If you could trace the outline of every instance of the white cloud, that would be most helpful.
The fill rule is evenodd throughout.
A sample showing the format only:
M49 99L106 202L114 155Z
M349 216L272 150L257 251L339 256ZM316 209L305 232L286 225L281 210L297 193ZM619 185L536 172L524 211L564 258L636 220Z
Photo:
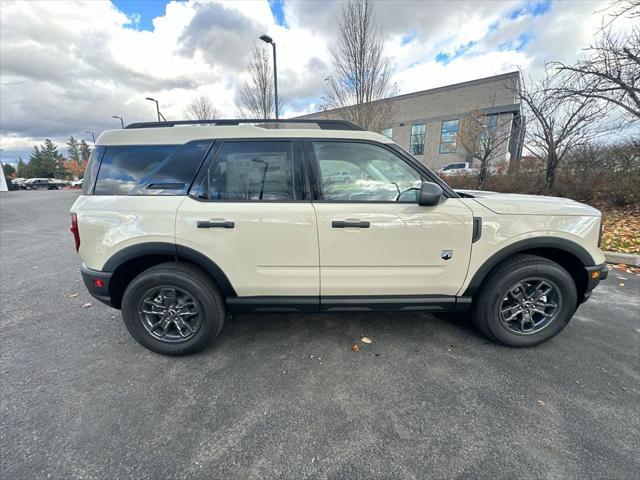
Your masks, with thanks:
M237 111L234 101L239 87L246 78L249 55L254 46L271 49L256 37L268 32L277 42L280 94L288 100L287 116L312 112L320 107L324 79L330 71L329 43L334 42L342 3L338 1L287 0L284 9L287 26L276 25L267 0L241 1L170 1L163 16L153 19L153 31L139 30L141 17L121 12L109 1L44 1L3 1L0 11L0 49L2 68L0 99L0 145L6 151L28 151L47 136L58 141L87 130L98 132L118 125L111 115L123 115L127 123L154 119L155 106L144 97L158 98L166 118L179 118L194 94L203 94L213 98L220 116L230 117ZM592 39L603 14L593 14L609 4L609 0L553 2L542 16L531 13L538 3L521 0L499 1L425 1L402 0L377 2L378 18L387 39L386 52L394 66L394 79L403 93L499 74L519 67L536 77L547 60L573 61Z

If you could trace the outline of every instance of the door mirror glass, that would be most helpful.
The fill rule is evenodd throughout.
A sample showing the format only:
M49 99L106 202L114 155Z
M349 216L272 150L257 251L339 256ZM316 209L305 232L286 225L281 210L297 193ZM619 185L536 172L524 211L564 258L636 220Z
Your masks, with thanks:
M420 189L418 202L420 206L433 206L437 205L442 201L443 197L443 192L442 188L438 185L431 182L423 181Z

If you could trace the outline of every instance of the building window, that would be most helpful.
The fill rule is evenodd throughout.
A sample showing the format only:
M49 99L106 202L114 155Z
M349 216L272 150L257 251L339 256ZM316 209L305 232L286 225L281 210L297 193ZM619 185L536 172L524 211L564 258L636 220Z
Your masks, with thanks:
M496 128L497 124L498 115L496 114L485 115L485 122L484 126L487 128L492 129Z
M442 122L441 133L441 138L439 151L442 155L442 153L452 153L456 151L457 145L458 120L451 120Z
M410 150L412 154L417 155L424 155L424 149L426 129L426 124L415 124L411 126L410 143Z
M392 128L389 128L382 130L381 134L390 139L392 139L393 135L393 130Z

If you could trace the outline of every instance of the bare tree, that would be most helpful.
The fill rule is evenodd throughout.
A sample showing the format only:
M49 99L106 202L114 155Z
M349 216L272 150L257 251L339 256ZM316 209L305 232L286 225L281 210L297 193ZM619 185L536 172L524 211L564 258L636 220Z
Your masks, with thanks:
M552 72L548 66L541 81L524 80L515 86L517 95L523 105L527 121L526 129L527 147L532 153L546 162L546 186L548 192L553 192L557 168L570 150L578 147L593 139L597 134L597 124L606 115L606 108L595 99L587 96L558 96L559 86L565 86L569 80L562 72Z
M217 111L210 99L207 97L202 95L194 97L184 112L185 117L191 120L208 120L215 119L217 115Z
M566 65L562 63L553 64L560 70L569 76L569 87L561 86L560 90L563 94L603 100L623 109L624 112L634 120L640 120L640 26L634 25L629 34L614 33L612 22L622 16L634 19L640 17L640 1L636 0L614 3L615 9L611 15L613 20L601 30L595 43L586 49L586 57L573 65Z
M470 156L479 161L480 167L477 182L477 189L482 189L486 178L487 172L491 163L499 158L504 150L503 148L509 141L511 137L511 127L510 122L506 122L497 116L489 116L480 112L476 110L471 112L465 117L460 120L460 124L457 136L457 140L464 148L466 156Z
M247 118L269 119L275 117L275 106L274 95L273 74L270 55L265 50L255 47L252 54L249 68L250 80L245 82L240 92L236 101L240 116ZM283 101L279 98L279 111L282 111Z
M334 113L343 119L351 121L367 129L377 131L389 126L392 118L391 102L387 99L397 93L397 87L391 80L391 71L389 59L383 56L384 43L382 31L376 20L374 4L372 0L348 0L343 6L339 27L338 42L330 48L334 66L334 72L326 80L324 103L323 109L341 109Z

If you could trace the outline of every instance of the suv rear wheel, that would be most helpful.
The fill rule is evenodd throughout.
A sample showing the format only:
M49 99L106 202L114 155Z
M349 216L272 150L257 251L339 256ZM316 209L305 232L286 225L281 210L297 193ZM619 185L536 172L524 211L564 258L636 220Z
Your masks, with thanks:
M511 257L495 270L485 282L476 300L472 316L475 324L488 338L508 346L521 347L537 345L548 340L558 334L568 323L574 314L577 304L577 291L572 277L563 267L547 259L533 255L524 254Z
M125 325L131 334L141 345L154 352L166 355L186 355L203 349L216 337L222 328L225 314L222 296L207 275L197 267L185 263L172 262L158 265L142 272L130 282L124 293L122 304L122 313Z

